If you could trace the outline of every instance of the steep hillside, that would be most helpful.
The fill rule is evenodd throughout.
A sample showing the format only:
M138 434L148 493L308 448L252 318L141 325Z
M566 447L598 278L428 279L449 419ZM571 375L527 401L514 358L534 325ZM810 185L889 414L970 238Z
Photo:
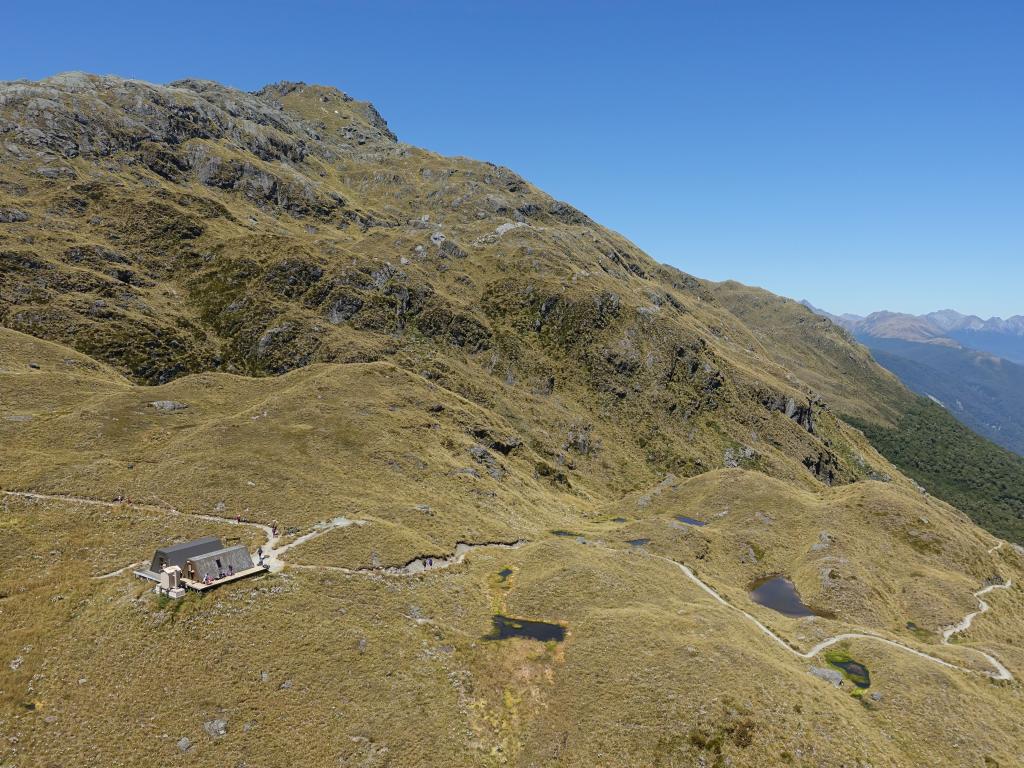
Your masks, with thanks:
M970 429L993 442L1019 454L1024 454L1024 367L982 352L940 344L920 343L862 337L861 341L869 348L877 361L894 373L909 387L920 394L935 398Z
M199 80L165 86L72 73L37 83L0 83L0 615L0 762L20 765L160 763L202 765L826 766L1013 765L1024 733L1020 676L1024 674L1024 550L1001 541L903 474L863 434L897 457L908 434L926 444L946 423L905 425L920 402L843 330L789 301L734 284L712 285L654 262L629 242L503 168L402 145L373 107L330 88L282 82L251 95ZM178 600L161 599L130 573L157 545L212 533L270 553L272 572ZM756 586L785 575L804 609L790 616L752 598ZM963 511L1015 536L1012 493L998 521L965 494ZM940 466L957 494L956 443Z
M935 494L964 510L971 509L985 520L986 529L1015 541L1020 531L1024 489L1021 480L1024 462L1020 456L985 440L951 417L943 407L921 397L901 417L893 428L848 416L849 421L863 430L875 446L906 472L917 479Z
M962 345L971 349L981 350L1019 365L1024 365L1024 334L1010 334L993 331L964 329L948 331L948 336Z
M863 430L880 452L903 472L930 491L969 514L980 526L1016 542L1024 541L1024 459L966 429L947 409L907 390L893 374L876 363L867 349L857 344L849 332L808 306L736 283L724 283L711 289L715 296L752 330L778 362L799 372L801 377L813 382L821 397L843 420Z
M162 385L186 373L213 372L274 376L318 362L389 362L501 414L551 477L564 476L565 493L584 496L629 490L671 472L688 475L738 462L807 485L848 482L868 475L872 460L859 438L810 398L807 384L780 366L735 317L717 305L701 281L657 264L627 241L535 189L509 170L474 161L444 158L396 142L374 110L330 89L284 84L250 95L195 81L160 87L128 81L68 75L40 84L9 84L0 88L6 154L4 184L25 219L0 225L3 259L0 322L14 330L70 345L140 382Z

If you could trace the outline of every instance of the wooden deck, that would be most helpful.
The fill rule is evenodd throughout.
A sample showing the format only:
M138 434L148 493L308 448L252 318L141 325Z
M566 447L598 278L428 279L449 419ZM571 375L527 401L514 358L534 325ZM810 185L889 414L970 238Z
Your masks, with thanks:
M247 569L206 584L185 578L181 579L181 584L190 589L201 592L207 590L254 575L267 572L266 566L254 566L253 568Z

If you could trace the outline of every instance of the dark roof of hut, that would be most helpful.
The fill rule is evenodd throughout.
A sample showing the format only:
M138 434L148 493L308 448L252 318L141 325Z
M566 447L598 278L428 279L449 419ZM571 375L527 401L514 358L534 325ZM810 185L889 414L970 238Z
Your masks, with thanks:
M162 556L169 565L183 565L188 560L200 555L222 549L224 545L217 536L209 536L195 540L158 548L154 554L153 561L153 570L156 571L158 567L158 561Z

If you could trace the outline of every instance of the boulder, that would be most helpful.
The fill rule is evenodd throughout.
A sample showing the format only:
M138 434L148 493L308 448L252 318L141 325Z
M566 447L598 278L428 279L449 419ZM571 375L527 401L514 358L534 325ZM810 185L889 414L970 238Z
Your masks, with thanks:
M843 675L837 670L812 666L809 670L812 675L832 684L833 686L838 687L842 686L843 682Z
M77 174L71 167L65 166L40 166L35 169L35 173L42 177L52 179L72 179L76 178Z
M150 401L149 405L159 411L168 412L180 411L185 409L189 406L182 402L167 400Z
M29 218L29 214L19 209L11 207L0 208L0 223L17 223L27 221Z
M217 718L204 723L203 727L206 733L212 738L220 738L227 734L227 720Z

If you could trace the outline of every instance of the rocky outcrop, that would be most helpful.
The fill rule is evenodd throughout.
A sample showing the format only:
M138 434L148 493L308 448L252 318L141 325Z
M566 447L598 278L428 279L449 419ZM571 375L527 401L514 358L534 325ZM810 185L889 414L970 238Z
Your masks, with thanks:
M838 458L830 451L826 450L817 453L816 455L806 457L803 462L806 467L820 480L828 485L832 485L838 480L839 466Z
M794 421L811 434L815 434L814 407L813 401L809 399L806 403L798 403L794 398L781 395L777 393L767 393L761 397L762 404L770 410L781 412L788 418Z
M225 140L266 161L301 162L312 152L323 153L322 136L311 124L284 110L278 97L287 96L287 89L270 86L255 94L247 94L204 80L182 80L163 86L109 76L101 77L80 73L65 73L41 81L0 83L0 109L15 118L0 122L0 132L17 145L25 145L53 156L74 157L81 155L104 157L120 151L138 151L145 141L174 147L192 140ZM364 141L396 141L374 108L362 103L351 110ZM332 93L338 102L352 102L338 91Z
M28 213L17 208L11 207L0 207L0 224L18 223L28 221L30 217Z

